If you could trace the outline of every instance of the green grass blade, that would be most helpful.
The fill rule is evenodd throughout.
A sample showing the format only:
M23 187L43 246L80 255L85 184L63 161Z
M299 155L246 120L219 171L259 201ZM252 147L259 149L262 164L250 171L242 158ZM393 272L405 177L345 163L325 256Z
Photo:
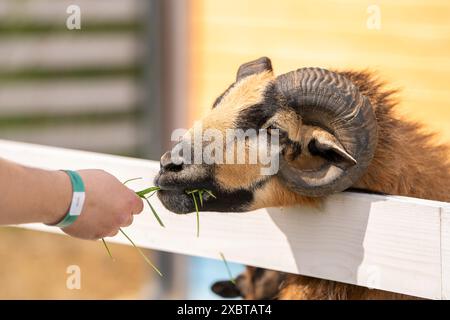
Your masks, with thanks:
M156 191L154 192L149 196L146 197L146 199L148 199L152 197L152 196L156 194Z
M155 191L160 190L160 187L151 187L140 191L137 191L136 194L141 197L145 197L147 194Z
M130 237L120 228L119 229L119 230L128 240L133 246L140 254L144 259L147 263L149 265L162 277L163 276L159 269L154 265L142 251L139 247L137 247Z
M199 198L201 208L202 206L203 208L203 193L205 192L207 193L214 198L216 198L216 197L210 190L204 189L194 189L192 190L186 190L185 193L192 196L194 203L196 211L197 219L197 237L199 237L200 229L200 221L199 209L196 197L195 195L197 194Z
M165 227L165 226L153 207L146 196L147 194L152 193L149 197L149 198L158 190L160 190L160 187L150 187L143 190L135 192L137 196L138 196L146 201L156 219L157 219L158 223L163 227ZM141 177L139 178L135 178L129 179L122 184L125 184L131 181L142 179Z
M133 178L129 179L122 183L125 185L130 182L137 180L144 179L141 177L136 177L138 178Z
M109 247L104 239L105 238L101 238L102 241L104 246L106 249L109 256L113 261L115 260L112 255L110 250Z
M216 197L210 190L204 189L203 191L207 193L212 197L216 199L218 199Z
M228 274L231 282L235 285L236 285L236 283L234 277L233 277L227 261L225 258L224 254L221 252L220 251L220 255L224 263Z
M140 197L145 200L150 208L153 214L160 225L161 227L165 227L165 226L157 213L153 206L152 206L150 202L147 198L143 197Z
M203 207L203 196L204 190L199 190L198 193L199 198L200 202L200 206Z
M197 220L197 237L199 237L200 231L200 225L199 210L197 202L195 195L195 193L192 193L193 201L194 201L194 205L196 210Z

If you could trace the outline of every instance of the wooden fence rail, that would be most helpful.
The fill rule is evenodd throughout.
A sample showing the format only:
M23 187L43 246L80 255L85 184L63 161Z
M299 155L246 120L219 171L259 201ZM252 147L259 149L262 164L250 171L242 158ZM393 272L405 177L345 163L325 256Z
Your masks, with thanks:
M152 249L219 259L222 251L229 261L339 281L432 299L445 299L450 297L450 204L446 203L405 197L349 193L341 193L329 197L320 209L304 208L270 208L248 213L200 213L201 232L200 237L196 237L196 215L176 215L166 210L155 197L151 200L167 227L162 229L152 216L148 209L136 218L135 223L126 230L139 246ZM68 168L72 169L99 168L109 171L122 180L137 177L144 177L129 187L139 189L152 185L152 181L159 168L158 162L6 141L0 139L0 156L28 165L53 169ZM57 229L38 224L30 224L27 228L51 232L61 232ZM109 240L127 244L126 239L119 235Z

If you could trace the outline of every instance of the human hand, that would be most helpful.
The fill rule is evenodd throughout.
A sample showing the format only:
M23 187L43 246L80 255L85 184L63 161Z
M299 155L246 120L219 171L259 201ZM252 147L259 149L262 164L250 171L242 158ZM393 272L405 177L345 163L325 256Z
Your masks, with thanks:
M112 175L102 170L89 169L78 171L84 182L86 196L82 212L76 221L71 225L62 229L65 233L78 238L87 239L98 239L104 237L117 235L120 227L125 227L131 225L133 221L133 215L138 214L143 210L143 201L130 189L125 186Z

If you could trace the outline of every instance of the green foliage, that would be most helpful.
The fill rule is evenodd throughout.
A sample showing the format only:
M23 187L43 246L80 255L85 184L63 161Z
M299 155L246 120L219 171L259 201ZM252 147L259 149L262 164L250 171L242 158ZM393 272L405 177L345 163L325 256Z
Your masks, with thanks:
M197 237L199 237L200 233L200 220L199 209L196 197L196 195L199 199L201 208L203 205L203 195L205 192L207 193L214 198L216 198L213 193L209 190L205 189L195 189L193 190L187 190L186 193L187 194L192 196L194 204L196 210L197 220Z

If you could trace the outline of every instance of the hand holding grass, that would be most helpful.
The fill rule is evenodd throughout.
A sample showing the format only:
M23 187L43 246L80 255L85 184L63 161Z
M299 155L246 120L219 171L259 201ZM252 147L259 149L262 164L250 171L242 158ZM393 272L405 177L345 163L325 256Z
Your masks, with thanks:
M31 223L39 222L52 225L61 221L67 213L71 204L73 191L71 180L66 172L39 169L20 165L0 158L0 190L0 225ZM160 187L150 187L136 192L128 188L113 176L105 171L92 169L77 171L84 184L86 196L82 211L74 223L62 230L72 236L85 239L102 239L110 257L111 253L103 238L116 235L120 231L137 249L151 267L161 276L159 271L121 228L131 225L134 214L140 213L143 209L143 201L146 201L159 224L163 227L165 226L148 200ZM208 190L198 189L200 190L188 190L187 193L192 196L197 212L197 237L199 233L199 220L197 196L199 200L200 208L203 204L203 193L207 192L211 196L216 197Z
M72 201L72 189L71 180L66 172L55 170L46 170L24 166L0 158L0 225L17 224L38 222L48 224L55 224L61 221L67 213ZM113 176L101 170L82 170L78 171L84 183L86 197L81 214L73 224L62 230L72 236L85 239L96 239L117 234L120 227L127 226L132 223L134 214L140 213L143 209L143 200Z
M119 228L131 225L133 221L133 215L138 214L143 211L143 202L141 198L136 195L134 191L125 186L113 176L106 172L101 170L82 170L78 172L82 178L86 189L86 198L82 213L76 221L71 225L62 230L68 234L79 238L88 239L98 239L104 237L110 237L115 235L119 232Z

